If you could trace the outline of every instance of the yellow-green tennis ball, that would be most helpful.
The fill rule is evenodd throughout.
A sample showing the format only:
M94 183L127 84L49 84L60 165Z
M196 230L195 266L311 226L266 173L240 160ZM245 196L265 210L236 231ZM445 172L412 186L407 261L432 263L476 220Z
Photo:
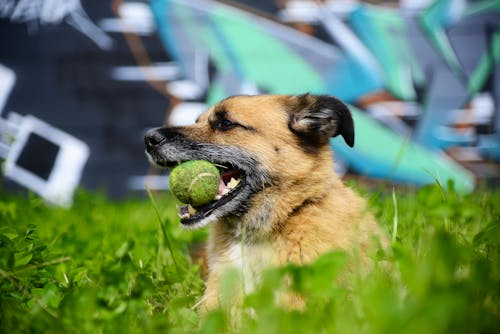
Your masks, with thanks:
M208 203L214 199L218 191L220 180L220 175L217 167L208 161L200 160L194 160L182 163L171 170L169 179L170 189L174 195L176 197L182 202L186 204L190 204L195 207L203 205Z

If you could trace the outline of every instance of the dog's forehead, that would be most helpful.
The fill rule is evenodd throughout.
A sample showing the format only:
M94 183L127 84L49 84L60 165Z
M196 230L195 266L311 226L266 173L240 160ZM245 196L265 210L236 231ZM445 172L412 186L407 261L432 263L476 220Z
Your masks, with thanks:
M283 118L285 108L284 97L277 95L259 95L257 96L235 96L225 99L218 103L209 111L211 115L225 114L229 117L237 118L242 120L255 119L262 119L264 115L268 122L270 118L275 117Z

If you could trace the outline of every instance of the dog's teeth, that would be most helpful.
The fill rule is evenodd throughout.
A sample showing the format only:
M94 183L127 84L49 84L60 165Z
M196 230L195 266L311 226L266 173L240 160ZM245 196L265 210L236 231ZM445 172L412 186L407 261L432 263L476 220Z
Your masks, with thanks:
M215 200L218 200L222 198L222 195L218 194L215 196Z
M188 211L190 215L193 215L197 213L197 209L195 208L190 205L188 205Z
M232 189L236 188L236 187L240 182L240 180L239 179L231 178L230 182L228 183L226 187L230 189Z

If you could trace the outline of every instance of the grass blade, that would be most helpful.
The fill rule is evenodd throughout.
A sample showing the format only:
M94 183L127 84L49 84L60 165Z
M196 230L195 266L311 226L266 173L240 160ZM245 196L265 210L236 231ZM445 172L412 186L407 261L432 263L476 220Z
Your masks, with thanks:
M172 245L171 244L170 240L166 231L160 215L159 211L153 196L149 188L147 186L146 188L147 192L155 212L158 219L159 224L164 240L165 245L170 252L172 257L172 259L176 268L178 273L182 272L176 260Z
M391 240L393 245L395 243L397 238L398 224L398 209L396 197L395 193L395 189L393 187L392 196L394 207L394 212L393 223L392 240Z

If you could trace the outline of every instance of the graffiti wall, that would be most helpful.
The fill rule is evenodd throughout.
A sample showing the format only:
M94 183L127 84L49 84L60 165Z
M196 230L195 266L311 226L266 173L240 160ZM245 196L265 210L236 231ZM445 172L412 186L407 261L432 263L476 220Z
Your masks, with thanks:
M338 160L350 171L373 177L420 184L453 179L458 187L464 190L473 189L477 175L497 177L500 139L498 132L499 97L499 2L445 0L427 3L406 1L404 7L383 7L354 2L281 1L271 17L216 1L202 0L187 3L179 0L154 0L151 5L159 35L165 48L180 65L185 81L172 83L169 90L182 100L193 99L210 104L228 95L250 93L304 93L333 94L351 104L356 124L356 150L351 150L335 139L331 143ZM171 120L182 122L181 115L188 113L183 105L173 109Z
M147 129L168 122L172 124L190 124L208 106L229 95L266 93L289 94L315 93L335 95L350 104L356 123L356 144L353 150L337 139L331 141L340 172L419 185L453 179L457 188L469 191L480 181L498 180L500 151L500 2L493 0L471 1L454 0L394 2L384 6L351 1L242 1L229 3L209 0L176 0L122 1L0 0L0 155L4 160L4 185L10 189L20 185L37 192L54 203L68 204L77 185L92 189L101 189L116 197L149 188L166 188L167 175L150 169L143 155L143 135Z
M167 98L148 84L130 49L125 36L132 31L147 49L148 58L155 67L155 76L162 80L175 78L179 71L171 64L156 35L148 5L140 3L123 4L107 1L12 1L0 0L0 103L1 157L5 158L12 171L3 179L2 186L16 191L20 184L58 204L68 203L76 186L102 191L112 196L124 196L133 192L128 183L129 179L135 175L142 175L148 173L148 164L144 157L143 132L156 124L161 124L169 103ZM34 128L26 118L36 119ZM57 129L60 136L53 136Z

